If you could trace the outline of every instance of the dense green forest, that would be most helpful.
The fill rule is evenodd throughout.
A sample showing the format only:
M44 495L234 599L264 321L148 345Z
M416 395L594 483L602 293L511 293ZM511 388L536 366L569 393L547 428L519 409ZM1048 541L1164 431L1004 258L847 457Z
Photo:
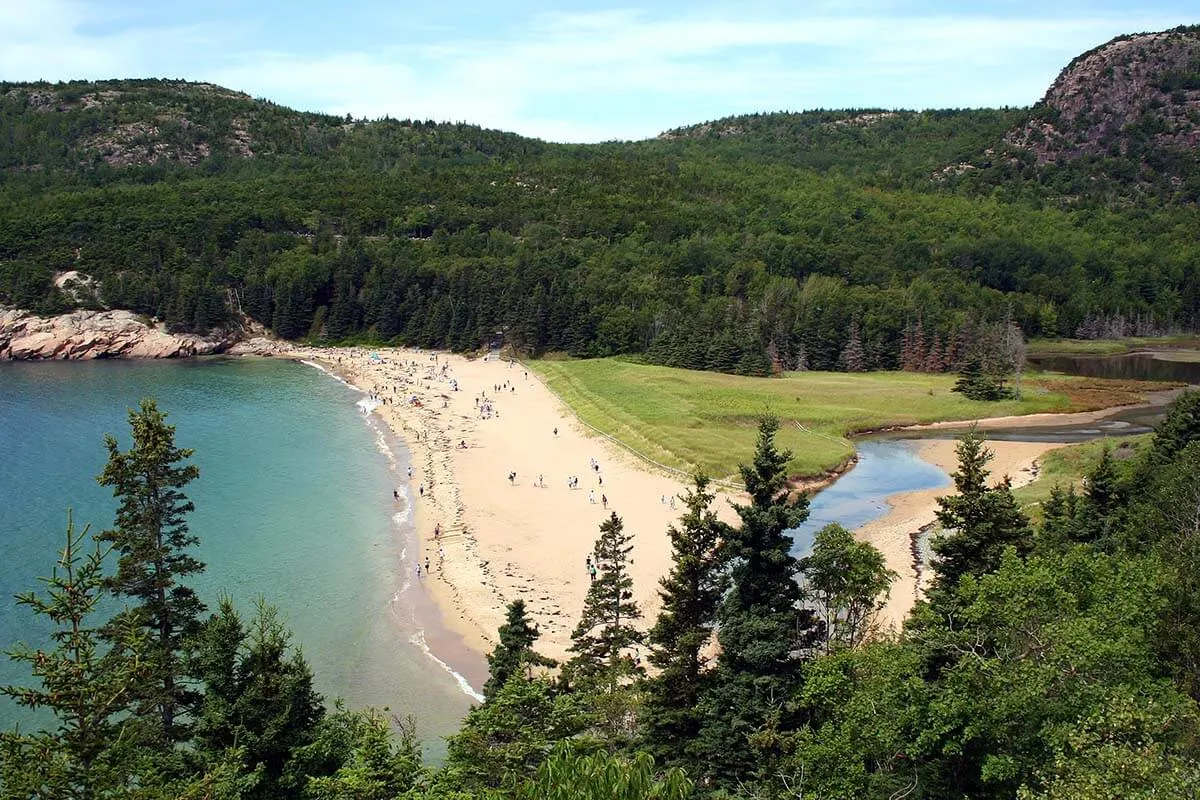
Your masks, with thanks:
M753 460L740 470L748 494L733 526L718 520L706 477L697 476L670 534L674 566L661 582L662 612L645 624L629 590L632 540L615 513L601 525L591 560L597 568L564 665L543 658L522 600L513 601L489 661L491 678L437 767L425 766L410 729L373 711L329 707L313 689L312 672L271 606L261 601L252 619L242 618L228 598L207 611L187 583L204 566L191 556L186 487L198 474L153 400L130 412L132 446L123 452L111 436L101 480L119 500L114 526L93 537L71 525L51 576L18 601L53 624L52 640L8 651L31 669L32 685L1 690L19 704L51 710L58 724L45 730L0 732L0 798L279 798L379 800L429 798L681 800L685 798L1020 798L1024 800L1179 798L1200 796L1200 482L1200 391L1179 396L1145 446L1099 454L1081 491L1054 489L1036 526L1018 509L1007 480L992 488L987 480L990 454L974 430L959 440L954 494L940 499L932 585L896 636L880 635L870 622L892 578L879 552L832 523L817 533L811 555L797 561L787 531L808 516L808 499L789 492L774 419L762 419Z
M211 85L161 81L0 85L0 302L49 314L77 306L131 308L181 331L204 331L246 314L285 338L399 343L470 351L500 337L530 355L558 351L580 356L638 354L667 365L764 374L774 369L948 368L959 366L983 329L1009 318L1028 336L1110 336L1200 329L1200 163L1196 150L1160 144L1163 114L1177 139L1200 119L1200 96L1165 54L1146 54L1158 79L1141 88L1146 109L1107 141L1104 156L1048 161L1006 142L1007 134L1033 122L1062 118L1046 102L1031 109L910 111L859 110L753 115L706 123L641 142L561 146L467 125L389 119L366 121L295 112ZM1171 32L1176 51L1197 41L1197 28ZM78 270L96 283L54 284L68 270Z

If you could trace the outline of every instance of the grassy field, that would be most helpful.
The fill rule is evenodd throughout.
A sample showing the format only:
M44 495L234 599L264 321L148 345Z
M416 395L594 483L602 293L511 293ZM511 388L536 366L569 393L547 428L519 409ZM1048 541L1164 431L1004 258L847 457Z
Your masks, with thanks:
M1105 391L1078 396L1081 380L1051 375L1026 376L1023 401L975 402L951 391L956 376L887 372L849 374L812 372L790 373L780 378L753 378L644 365L617 358L576 361L536 361L529 364L583 421L653 461L688 471L698 467L718 479L736 479L736 466L752 457L758 417L770 413L782 420L777 444L793 451L792 475L814 476L838 467L854 452L846 436L859 432L911 424L1052 411L1075 411L1133 402L1137 394ZM1086 386L1118 389L1118 384L1087 380Z

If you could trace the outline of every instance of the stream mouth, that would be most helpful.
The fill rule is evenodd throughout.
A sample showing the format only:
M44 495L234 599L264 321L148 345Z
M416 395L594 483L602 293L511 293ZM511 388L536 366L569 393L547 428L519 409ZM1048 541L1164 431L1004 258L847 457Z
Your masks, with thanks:
M884 516L890 508L888 499L895 495L950 486L952 480L945 471L920 459L917 453L921 441L958 439L971 428L969 423L953 427L899 430L872 434L855 440L857 464L811 498L809 520L791 532L794 540L792 554L797 557L809 555L816 531L834 521L852 531ZM985 423L979 430L988 439L1000 441L1058 443L1078 443L1103 438L1116 438L1152 432L1162 419L1168 405L1180 394L1180 389L1150 393L1144 405L1116 409L1102 417L1081 422L1057 422L1043 418L1039 424L1006 423L1004 427L988 428ZM1029 361L1036 368L1089 377L1175 381L1200 385L1200 363L1159 359L1152 352L1121 356L1087 357L1064 356L1040 357Z

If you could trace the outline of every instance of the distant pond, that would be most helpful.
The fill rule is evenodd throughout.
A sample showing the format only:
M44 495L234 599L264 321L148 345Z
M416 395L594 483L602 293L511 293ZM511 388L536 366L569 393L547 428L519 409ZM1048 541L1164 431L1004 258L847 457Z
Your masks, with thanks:
M1178 382L1200 385L1200 352L1180 350L1143 351L1124 355L1095 356L1061 355L1052 354L1032 356L1027 359L1029 365L1035 369L1085 377Z

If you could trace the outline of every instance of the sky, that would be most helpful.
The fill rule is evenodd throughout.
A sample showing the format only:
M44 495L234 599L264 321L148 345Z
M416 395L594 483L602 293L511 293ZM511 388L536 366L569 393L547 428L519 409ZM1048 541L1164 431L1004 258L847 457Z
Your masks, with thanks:
M387 117L471 123L557 142L588 142L647 139L667 130L741 113L856 108L912 109L1028 106L1038 101L1071 58L1120 35L1200 23L1197 0L980 0L969 2L862 0L740 0L736 2L568 2L564 0L340 0L0 0L0 81L21 81L152 77L211 82L289 107L368 119Z

